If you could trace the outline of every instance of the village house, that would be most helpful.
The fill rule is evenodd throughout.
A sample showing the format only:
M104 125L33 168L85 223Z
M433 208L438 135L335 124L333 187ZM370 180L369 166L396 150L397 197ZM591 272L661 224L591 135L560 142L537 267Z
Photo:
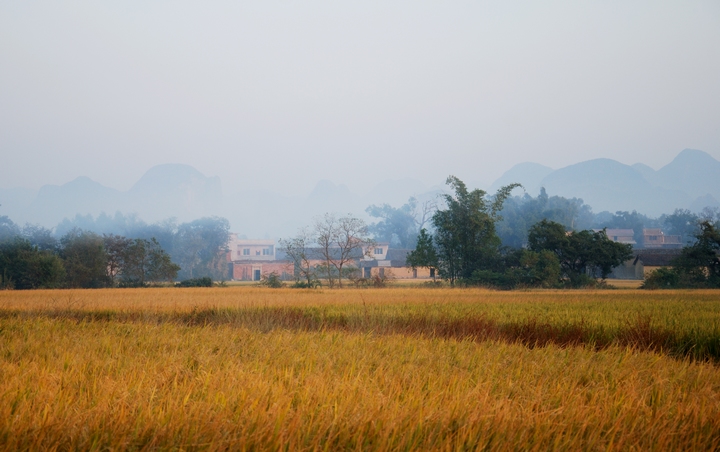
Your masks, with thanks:
M252 240L238 238L237 234L231 234L227 254L228 276L229 280L244 281L258 281L272 273L276 273L282 280L293 280L295 273L294 265L282 250L278 249L274 240ZM406 266L406 258L411 250L397 249L391 249L388 242L379 242L356 253L349 267L354 266L360 270L358 276L365 278L375 277L400 279L423 278L431 278L435 276L435 270L424 268L413 269ZM318 249L309 249L307 253L311 256L310 265L314 266L324 264L323 260Z
M288 260L277 260L277 248L274 240L251 240L238 238L236 234L230 234L228 245L229 250L227 254L229 280L246 281L259 281L264 277L274 272L284 279L293 279L293 266Z
M638 244L634 238L634 231L631 229L605 229L605 233L608 238L613 241L618 243L629 244L634 247ZM604 229L594 229L593 232L602 232Z
M678 248L647 248L643 249L638 249L634 250L633 257L622 265L614 268L612 273L608 277L612 279L628 279L643 280L651 273L659 268L671 266L673 260L681 254L682 250Z
M648 228L643 230L643 247L648 249L655 248L663 248L667 249L676 248L682 248L681 235L665 235L661 229L657 228Z

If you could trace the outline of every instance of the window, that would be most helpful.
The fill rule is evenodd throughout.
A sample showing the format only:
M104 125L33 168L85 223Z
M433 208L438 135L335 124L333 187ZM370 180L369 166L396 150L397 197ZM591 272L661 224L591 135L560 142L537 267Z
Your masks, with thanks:
M246 256L250 255L250 249L248 248L244 248L242 254Z
M263 248L262 253L262 255L266 256L274 254L272 253L273 249L271 248Z
M375 248L374 253L376 255L382 255L383 253L383 248Z

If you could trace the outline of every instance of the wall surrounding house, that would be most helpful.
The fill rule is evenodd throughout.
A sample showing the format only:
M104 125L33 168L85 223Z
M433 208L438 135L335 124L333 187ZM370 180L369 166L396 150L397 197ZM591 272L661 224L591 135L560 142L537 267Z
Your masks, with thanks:
M274 272L284 280L293 280L293 263L286 261L258 262L240 262L232 262L228 264L229 267L230 279L240 281L258 281Z

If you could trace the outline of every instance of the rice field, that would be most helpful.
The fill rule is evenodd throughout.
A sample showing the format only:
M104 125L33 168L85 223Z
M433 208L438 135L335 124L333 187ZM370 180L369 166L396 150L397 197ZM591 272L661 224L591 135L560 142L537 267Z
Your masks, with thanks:
M387 289L301 290L232 287L200 289L130 289L38 291L0 291L0 450L196 449L200 450L718 450L720 446L720 293L711 291L538 291L500 292L470 289L391 288Z

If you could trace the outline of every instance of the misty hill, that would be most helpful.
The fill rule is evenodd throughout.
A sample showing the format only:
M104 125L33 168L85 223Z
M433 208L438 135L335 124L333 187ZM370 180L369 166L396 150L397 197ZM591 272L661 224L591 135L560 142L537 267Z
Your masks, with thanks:
M0 215L7 215L18 224L30 222L53 228L65 218L73 218L76 214L96 216L103 212L112 215L117 211L135 215L150 223L174 217L181 222L217 214L229 219L234 231L249 237L266 238L289 237L300 227L310 225L314 217L328 212L349 213L373 221L364 211L370 204L400 206L414 195L421 202L436 199L446 186L428 186L414 179L387 180L368 188L364 193L353 193L345 185L326 180L319 181L309 194L286 196L266 190L247 190L239 193L223 194L220 178L206 176L189 165L167 164L151 168L127 191L123 192L105 186L86 177L80 177L63 185L45 185L37 192L25 189L0 189ZM696 212L707 206L720 206L720 162L702 151L685 150L667 165L657 171L644 164L626 165L610 159L590 160L555 170L536 163L525 163L514 166L492 185L489 192L493 193L500 186L515 182L521 182L534 197L543 185L550 195L581 198L597 212L605 211L634 210L652 216L670 213L676 208L689 208Z
M516 165L493 184L494 188L516 181L533 187L532 182L539 180L537 187L542 186L552 195L581 198L597 212L603 211L636 210L650 216L658 216L664 213L670 213L677 208L688 208L696 212L704 207L717 205L720 198L720 185L716 181L720 180L720 163L708 154L702 151L685 149L674 160L657 171L644 164L626 165L611 159L595 159L572 165L547 173L547 167L531 163Z
M137 212L140 216L148 221L157 221L170 217L180 217L190 219L216 214L222 209L222 191L219 177L207 177L191 166L179 164L165 164L156 166L147 171L133 187L128 192L125 201L125 208L120 210Z
M147 171L137 183L126 193L105 186L84 176L62 185L44 185L34 196L27 190L4 190L0 192L2 208L0 213L9 216L16 222L21 224L25 222L37 223L52 228L65 218L77 215L98 215L103 212L112 214L117 211L136 214L147 221L153 222L175 216L182 222L200 217L219 213L222 201L222 193L219 177L208 178L190 166L184 165L168 164L154 167Z
M28 214L30 222L44 223L49 219L54 222L58 222L67 216L67 212L98 214L110 206L118 206L121 201L121 192L107 187L87 177L82 176L62 185L46 185L41 187L37 195L29 206Z
M655 185L670 189L680 190L695 198L710 195L716 199L720 199L720 162L705 152L699 150L685 149L674 160L657 171L649 180Z

